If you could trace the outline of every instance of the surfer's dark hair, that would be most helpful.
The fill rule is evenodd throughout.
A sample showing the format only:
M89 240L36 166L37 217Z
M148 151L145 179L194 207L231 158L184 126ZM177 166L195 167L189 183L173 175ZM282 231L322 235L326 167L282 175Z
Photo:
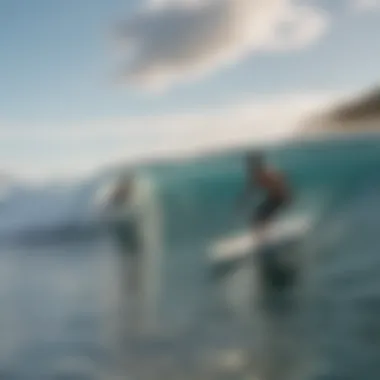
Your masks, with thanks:
M129 186L133 185L133 177L132 175L128 173L129 174L122 174L116 182L117 183L117 187L131 187Z
M264 160L264 155L260 152L251 152L247 154L247 160L250 166L259 166L263 164Z

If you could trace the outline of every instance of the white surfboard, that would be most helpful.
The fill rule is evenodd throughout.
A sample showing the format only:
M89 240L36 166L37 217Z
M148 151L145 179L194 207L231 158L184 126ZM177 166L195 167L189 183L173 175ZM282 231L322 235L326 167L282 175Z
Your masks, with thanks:
M256 237L252 231L247 230L226 238L219 240L212 244L209 250L209 257L212 262L217 263L225 261L235 261L243 258L256 250L260 245L274 242L278 242L288 238L301 236L306 232L309 225L307 218L301 218L284 219L278 220L273 222L265 233L265 242Z

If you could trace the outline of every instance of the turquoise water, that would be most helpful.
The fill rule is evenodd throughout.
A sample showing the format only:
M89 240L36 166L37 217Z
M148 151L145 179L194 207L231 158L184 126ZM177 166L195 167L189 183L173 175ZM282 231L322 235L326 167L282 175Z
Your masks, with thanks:
M241 213L236 207L236 199L242 190L244 178L244 153L234 153L195 160L186 163L163 165L148 172L155 182L157 195L163 215L162 219L165 226L165 241L168 246L202 240L213 239L244 227L250 212L249 206ZM308 145L288 146L272 149L267 152L268 162L286 174L294 193L295 202L286 212L290 214L307 214L315 223L319 221L323 222L334 209L338 208L362 191L366 191L366 187L377 181L377 167L380 156L378 141L356 141L309 143Z
M138 379L225 378L241 379L260 371L262 379L376 379L380 377L379 351L380 311L380 236L378 227L380 223L380 140L364 139L354 141L313 143L272 148L267 153L269 161L288 176L295 194L295 204L285 212L285 216L306 215L311 222L311 229L297 244L301 277L298 284L288 292L264 293L247 282L252 264L243 265L225 277L216 279L210 276L211 268L206 253L210 242L245 227L247 212L238 213L233 205L244 181L244 152L237 151L190 161L147 166L136 170L154 183L153 200L145 209L154 208L150 232L156 236L148 245L155 252L146 263L147 269L144 286L143 337L127 331L129 318L119 312L121 304L130 303L132 298L122 283L132 265L106 234L85 241L33 246L1 247L0 306L3 311L0 321L3 340L0 344L0 370L6 379L112 379L116 374ZM228 348L245 364L237 364L235 369L221 367L221 351Z

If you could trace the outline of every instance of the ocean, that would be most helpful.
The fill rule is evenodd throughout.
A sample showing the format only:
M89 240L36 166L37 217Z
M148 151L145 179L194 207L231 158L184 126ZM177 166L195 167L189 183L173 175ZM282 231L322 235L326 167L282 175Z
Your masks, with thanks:
M378 253L380 246L380 141L375 138L364 138L292 143L265 148L268 161L286 174L294 192L294 203L282 216L290 221L300 216L309 222L309 228L292 246L292 254L296 251L297 282L284 288L267 290L257 277L257 265L252 260L220 271L208 258L209 246L216 240L245 229L250 209L236 210L235 203L244 182L244 149L191 158L102 171L89 178L66 184L33 185L25 183L10 183L0 197L0 378L5 379L252 379L272 380L301 379L327 380L380 378L380 257ZM143 259L139 263L121 250L104 220L98 201L99 192L121 173L133 172L142 189L139 218L143 243ZM137 276L140 282L129 281Z

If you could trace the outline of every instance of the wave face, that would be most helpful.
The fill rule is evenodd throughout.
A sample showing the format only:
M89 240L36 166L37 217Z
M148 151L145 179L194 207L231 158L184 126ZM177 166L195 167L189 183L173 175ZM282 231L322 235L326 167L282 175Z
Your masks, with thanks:
M285 213L287 217L306 216L312 227L298 246L300 257L305 259L301 265L312 264L301 271L305 281L300 290L310 294L291 319L288 313L278 309L279 304L257 309L265 313L258 325L252 326L253 335L247 334L248 340L257 342L260 330L266 330L265 343L260 345L260 355L265 355L268 363L266 379L298 379L289 365L293 360L299 371L311 371L314 376L299 378L328 379L341 378L350 379L379 377L379 347L370 342L377 337L379 310L379 257L380 235L377 230L380 223L380 178L378 168L380 160L380 140L364 139L328 141L278 147L267 150L268 161L287 175L293 187L295 203ZM201 325L207 318L195 313L203 307L199 295L204 293L205 247L213 240L244 228L246 223L246 212L240 213L235 210L236 198L244 184L244 151L236 151L231 153L199 158L191 161L164 165L148 170L156 185L155 189L161 212L160 224L164 237L165 254L171 259L165 261L165 296L173 302L165 305L166 318L175 315L189 324L198 317ZM235 310L244 310L247 299L244 271L233 279L228 279L227 288ZM213 296L203 295L203 302L210 304ZM220 336L231 330L227 327L219 329ZM255 313L250 313L249 319L255 319ZM216 322L210 322L210 331ZM257 327L264 322L265 328Z
M244 151L230 154L198 159L186 164L174 164L152 170L152 175L156 177L159 198L164 211L167 240L171 242L215 237L243 227L247 220L235 208L237 198L242 189L244 178ZM377 170L378 161L380 157L379 141L362 141L318 142L295 146L285 146L267 151L268 161L283 172L288 177L294 192L295 203L286 213L291 214L307 214L314 223L325 223L342 207L349 208L351 200L365 193L380 180Z
M235 208L236 199L243 186L244 176L244 151L235 152L194 159L177 163L171 162L135 168L136 178L148 178L154 185L154 194L149 195L158 201L162 219L156 221L161 224L165 242L170 245L203 239L210 239L243 227L246 220ZM360 196L378 181L377 164L380 157L379 141L362 139L354 141L317 142L300 145L290 145L274 148L267 151L268 161L288 175L295 194L295 202L289 213L307 213L313 220L329 218L335 209L344 204L348 207L349 199ZM121 169L116 173L102 173L84 181L71 184L29 187L16 184L10 186L0 202L0 236L34 233L46 234L62 231L77 231L77 235L93 230L99 231L101 211L96 202L97 194L106 186L111 184L122 171L128 172L130 168Z

